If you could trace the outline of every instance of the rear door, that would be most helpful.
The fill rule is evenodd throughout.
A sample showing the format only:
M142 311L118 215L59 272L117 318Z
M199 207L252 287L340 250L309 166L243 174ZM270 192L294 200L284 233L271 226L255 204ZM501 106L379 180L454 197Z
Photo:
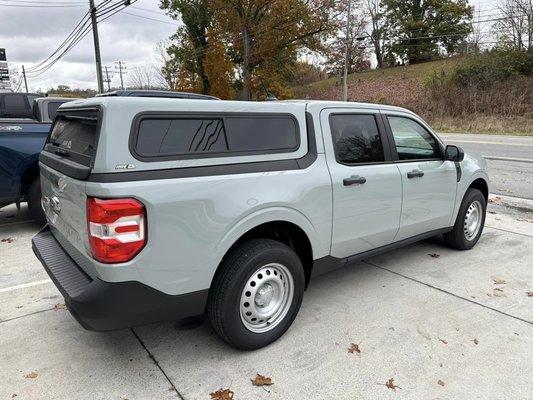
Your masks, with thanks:
M43 151L40 155L42 202L48 222L56 238L64 245L66 241L82 252L86 254L87 236L86 205L85 181L90 171L93 162L98 136L98 110L78 110L61 112L55 122Z
M321 122L328 166L331 176L333 188L333 218L331 255L338 258L343 258L370 250L393 242L398 231L402 200L401 179L397 166L391 161L387 136L378 110L339 109L324 109L321 114Z
M403 202L400 227L396 240L401 240L450 226L455 202L457 183L457 172L453 162L444 160L443 155L444 147L427 127L420 120L409 114L392 112L385 114L385 121L391 140L394 144L391 148L401 174L403 190Z

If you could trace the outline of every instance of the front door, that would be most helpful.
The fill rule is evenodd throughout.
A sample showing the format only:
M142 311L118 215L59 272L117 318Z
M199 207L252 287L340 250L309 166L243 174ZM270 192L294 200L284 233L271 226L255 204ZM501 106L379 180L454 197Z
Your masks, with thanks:
M454 163L443 159L443 147L432 133L420 122L410 115L399 113L386 113L385 122L394 143L392 147L393 157L397 158L397 165L401 174L403 193L403 201L400 226L396 241L408 238L453 225L451 218L453 213L456 195L457 183L457 173Z
M324 142L327 161L332 180L333 192L333 218L331 256L343 258L370 250L393 242L399 228L402 190L400 174L396 165L391 162L387 136L378 110L339 109L328 109L321 112L321 123L324 134Z

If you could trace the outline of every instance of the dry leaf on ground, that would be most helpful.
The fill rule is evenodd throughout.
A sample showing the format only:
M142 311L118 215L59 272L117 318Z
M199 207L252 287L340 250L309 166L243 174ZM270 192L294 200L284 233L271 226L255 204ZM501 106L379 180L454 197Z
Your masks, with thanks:
M394 378L390 378L385 384L386 387L395 391L396 389L397 388L401 389L401 387L400 387L394 383Z
M496 278L498 279L493 279L494 284L497 285L506 284L506 281L503 279L502 279Z
M440 341L444 344L448 344L448 342L446 340L442 339L439 338L439 342Z
M270 377L266 377L262 375L258 374L255 375L257 376L253 379L251 379L253 385L256 386L269 386L273 384L272 380Z
M533 297L533 291L529 291L527 292L526 293L528 297Z
M4 243L11 243L15 240L13 238L9 237L10 238L5 238L1 239L1 242Z
M440 256L441 255L436 253L433 253L429 254L430 257L435 258L439 258Z
M355 353L360 354L361 352L358 344L352 343L348 349L348 353L355 354Z
M25 376L25 378L30 379L34 379L39 375L35 372L33 371L31 372Z
M66 304L64 303L57 303L59 304L55 304L53 309L57 311L57 310L66 309Z
M440 379L436 382L441 386L445 386L445 383L441 380Z
M232 400L233 398L234 392L233 392L229 389L221 389L217 391L211 393L210 392L211 400Z
M478 345L479 342L478 341L476 337L475 339L473 339L474 344L477 345Z

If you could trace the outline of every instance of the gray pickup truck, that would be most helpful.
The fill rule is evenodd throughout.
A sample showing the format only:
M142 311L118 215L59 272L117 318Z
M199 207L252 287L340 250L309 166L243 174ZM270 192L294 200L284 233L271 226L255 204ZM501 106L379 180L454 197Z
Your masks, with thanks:
M116 97L110 96L63 104L40 158L43 204L49 225L33 238L33 250L64 297L71 313L86 329L109 330L206 313L218 336L240 349L255 349L275 341L290 327L298 312L307 284L316 276L373 255L441 234L447 244L462 251L474 247L483 229L489 190L485 161L480 157L465 154L457 146L446 146L422 119L406 109L382 105L317 101L247 102Z

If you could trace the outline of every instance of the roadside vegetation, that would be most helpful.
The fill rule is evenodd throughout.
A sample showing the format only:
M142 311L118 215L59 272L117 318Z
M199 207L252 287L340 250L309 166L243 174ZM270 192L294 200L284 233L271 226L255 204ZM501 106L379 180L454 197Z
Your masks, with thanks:
M421 115L438 131L459 132L474 132L520 134L533 135L533 53L504 49L497 49L473 55L466 55L419 64L386 68L352 74L348 79L349 101L356 101L389 104L408 108ZM341 81L337 76L294 88L294 96L298 98L341 100Z

